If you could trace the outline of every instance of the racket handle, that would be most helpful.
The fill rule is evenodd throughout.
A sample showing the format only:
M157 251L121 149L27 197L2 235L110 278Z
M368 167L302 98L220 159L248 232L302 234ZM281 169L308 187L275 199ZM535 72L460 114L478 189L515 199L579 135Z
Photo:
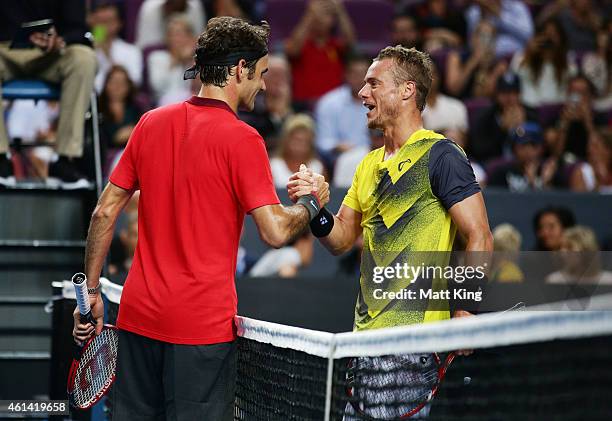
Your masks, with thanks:
M72 283L75 289L77 304L79 309L80 315L80 319L82 323L91 323L95 325L95 321L91 315L91 311L87 287L87 278L85 274L80 272L73 275L72 279Z

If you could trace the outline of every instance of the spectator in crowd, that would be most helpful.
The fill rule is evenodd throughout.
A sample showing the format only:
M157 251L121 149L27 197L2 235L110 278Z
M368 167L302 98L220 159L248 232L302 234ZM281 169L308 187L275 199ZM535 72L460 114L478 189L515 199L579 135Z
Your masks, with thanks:
M529 9L523 1L519 0L473 0L473 4L469 6L465 13L469 34L473 33L479 22L487 20L495 26L497 35L495 39L495 45L494 49L496 57L502 57L511 55L523 49L533 34L533 21Z
M465 138L467 134L468 126L467 110L465 105L459 100L446 95L440 92L440 74L435 64L432 68L432 84L429 93L427 97L425 109L422 113L424 127L446 135L445 130L453 130L455 136L452 140L465 145Z
M366 114L362 99L358 95L359 91L363 85L364 78L371 61L363 56L350 56L346 62L345 83L324 95L318 102L315 109L317 128L316 145L319 151L329 156L331 162L340 154L358 146L369 146L369 139Z
M470 44L463 50L455 49L448 52L446 70L446 86L448 93L459 98L486 97L493 95L496 80L507 68L505 62L496 62L494 53L496 32L494 25L487 21L481 21L472 33Z
M126 144L132 132L142 113L135 102L135 87L129 76L127 70L121 66L116 65L111 67L107 75L104 83L103 90L99 98L99 107L101 116L100 131L101 142L105 148L115 148L119 147L123 148Z
M0 2L0 77L3 82L18 77L35 77L62 84L56 151L49 167L47 182L67 188L87 187L89 183L79 170L76 159L82 157L84 136L84 121L94 83L96 68L95 54L85 36L87 29L85 21L85 3L78 0L71 0L42 2L30 0L22 0L14 2ZM54 20L54 26L43 32L36 32L30 35L31 48L23 49L9 49L9 42L23 23L39 19L43 16ZM10 147L4 120L4 113L0 99L0 185L11 185L15 183L13 166L7 154Z
M59 105L58 101L32 100L23 99L13 101L7 109L6 119L9 138L14 139L20 139L22 144L40 143L44 145L23 149L21 153L26 153L32 171L24 175L44 180L48 175L48 167L54 155L53 145L56 144L57 126L59 115Z
M415 8L414 13L417 17L420 30L422 31L425 42L424 49L430 52L440 49L449 48L459 48L464 42L466 34L466 24L464 16L460 13L449 8L449 0L428 0L419 4Z
M98 64L98 70L95 81L96 91L101 93L107 74L113 65L122 65L127 71L131 80L138 86L142 84L143 64L142 51L134 45L126 42L118 36L122 27L122 23L118 6L114 3L100 3L90 15L89 22L93 33Z
M266 142L266 147L268 151L274 150L278 142L278 138L283 124L288 117L293 114L291 90L291 73L289 63L283 56L277 55L273 55L269 57L268 66L268 70L264 76L266 84L266 89L264 93L256 98L255 109L251 112L239 112L239 116L243 120L256 129Z
M541 24L537 29L536 34L529 42L525 52L517 52L512 61L511 67L519 76L521 80L521 101L527 105L533 107L549 104L555 104L564 102L569 78L577 73L576 67L568 55L567 36L559 22L553 18Z
M517 265L516 260L521 249L522 237L519 231L512 225L508 223L499 224L492 232L494 245L494 251L492 268L490 276L490 280L494 282L508 283L513 282L522 282L525 276L521 268Z
M306 267L311 263L313 254L313 237L308 230L292 244L282 248L268 250L253 266L248 274L252 277L256 277L277 276L283 278L292 278L298 275L300 268Z
M612 193L612 133L609 129L594 132L588 142L587 157L588 155L588 164L584 164L572 173L570 188L574 191L598 191L601 193Z
M175 14L168 19L166 31L166 49L154 51L148 56L148 63L149 81L157 103L161 105L185 99L191 96L191 82L183 79L184 71L193 63L195 39L195 33L191 23L187 16L183 14Z
M137 17L136 40L136 45L143 49L147 47L162 44L164 43L164 36L170 17L175 14L182 14L186 16L189 21L190 26L195 33L201 33L205 26L206 18L201 0L145 0L141 6Z
M587 146L588 140L595 135L596 127L607 123L607 118L605 114L594 111L594 101L595 89L590 80L580 73L569 80L568 86L567 99L561 113L559 125L560 144L567 155L568 162L575 162L579 160L586 161L587 157Z
M338 159L336 161L333 174L333 186L341 188L349 188L351 185L355 171L358 165L369 152L384 146L384 140L382 131L375 129L368 129L370 144L369 146L357 146L339 155Z
M554 16L558 18L566 33L571 35L568 40L570 50L579 51L591 51L596 49L596 35L600 22L598 10L592 0L574 0L570 1L562 0L556 0L550 3L548 7L544 8L538 17L538 21L542 22Z
M464 149L467 145L467 137L468 125L467 110L464 104L459 100L440 93L440 75L435 65L432 65L432 82L426 102L426 106L422 113L424 127L442 134L454 141ZM486 174L482 167L473 161L470 161L475 174L477 182L483 186L486 182Z
M584 226L578 225L564 231L561 243L561 248L563 259L563 269L552 273L546 277L546 283L553 284L576 284L599 285L612 285L612 271L603 270L601 261L600 250L595 233L591 228Z
M290 60L292 68L292 85L293 101L308 109L312 101L316 100L324 94L342 84L344 75L343 56L352 46L355 40L355 31L342 2L334 0L310 0L305 13L285 44L285 51ZM334 36L333 29L337 23L339 27L339 36Z
M473 157L479 161L485 163L490 160L504 155L507 157L511 156L511 145L508 141L510 133L516 128L527 121L537 121L538 116L535 110L525 106L520 101L520 81L517 75L509 72L503 75L497 80L495 98L495 103L482 111L478 117L471 132L470 152Z
M549 206L538 211L533 220L533 226L536 238L536 251L557 251L561 249L562 238L565 230L576 225L576 220L572 211L564 207Z
M542 190L550 187L557 168L553 160L543 160L543 138L541 130L537 123L528 121L518 126L511 136L513 156L509 161L495 165L490 165L488 182L490 186L507 188L512 192L524 192L530 190Z
M600 29L597 36L597 50L593 52L588 52L583 56L581 70L590 80L596 89L597 95L594 105L595 110L603 112L612 110L612 19L608 19L607 21Z
M410 14L399 14L394 16L391 22L391 45L401 45L407 48L414 48L422 50L422 38L415 18Z
M285 122L282 129L282 137L276 155L270 159L270 165L274 182L277 188L285 188L288 180L290 176L298 171L301 164L304 164L314 172L320 174L325 174L324 168L321 162L316 156L316 151L314 142L315 136L315 124L313 119L305 114L296 114L289 117Z

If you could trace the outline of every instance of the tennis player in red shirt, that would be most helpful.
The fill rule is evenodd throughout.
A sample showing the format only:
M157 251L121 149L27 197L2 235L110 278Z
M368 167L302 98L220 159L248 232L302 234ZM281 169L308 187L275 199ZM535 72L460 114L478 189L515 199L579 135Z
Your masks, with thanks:
M80 324L76 310L74 336L80 342L102 327L103 303L98 290L100 273L112 238L114 226L118 216L135 190L140 190L139 213L139 238L132 266L125 283L117 324L120 330L117 378L114 387L113 420L217 420L232 420L233 412L236 366L235 331L233 320L237 307L234 277L239 239L245 213L252 214L263 241L273 247L280 247L296 238L329 200L329 189L322 176L304 170L303 177L311 181L293 198L298 203L290 208L280 205L274 186L264 142L255 130L236 117L238 107L253 109L256 94L266 86L262 76L267 71L269 26L254 26L240 19L222 17L210 19L205 32L198 39L194 66L185 73L185 78L200 77L203 84L199 94L184 102L152 110L141 118L93 213L87 240L85 266L93 315L97 322L96 326Z

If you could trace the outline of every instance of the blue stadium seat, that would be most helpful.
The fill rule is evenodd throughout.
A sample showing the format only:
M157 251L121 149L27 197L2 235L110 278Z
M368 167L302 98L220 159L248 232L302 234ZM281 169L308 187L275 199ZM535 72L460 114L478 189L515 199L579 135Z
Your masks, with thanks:
M41 80L33 79L16 79L2 83L2 97L8 100L24 99L47 100L57 100L60 96L60 85L46 82Z

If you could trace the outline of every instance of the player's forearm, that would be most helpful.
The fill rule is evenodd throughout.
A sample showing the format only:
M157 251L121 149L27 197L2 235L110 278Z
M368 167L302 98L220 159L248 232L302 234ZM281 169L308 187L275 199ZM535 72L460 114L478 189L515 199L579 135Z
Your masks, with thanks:
M347 227L345 222L340 218L334 215L334 225L332 230L328 236L318 238L322 245L335 256L342 254L352 249L355 242L355 239L351 232Z
M88 287L92 288L97 286L102 268L112 240L116 218L112 213L98 205L91 218L86 244L85 259L85 271L88 281Z
M491 233L488 228L479 231L468 234L467 239L466 252L493 252L493 238Z
M273 218L271 229L262 231L262 240L272 247L277 248L282 247L296 239L306 228L310 220L310 215L307 209L301 205L296 205L288 207L282 207L280 211Z

